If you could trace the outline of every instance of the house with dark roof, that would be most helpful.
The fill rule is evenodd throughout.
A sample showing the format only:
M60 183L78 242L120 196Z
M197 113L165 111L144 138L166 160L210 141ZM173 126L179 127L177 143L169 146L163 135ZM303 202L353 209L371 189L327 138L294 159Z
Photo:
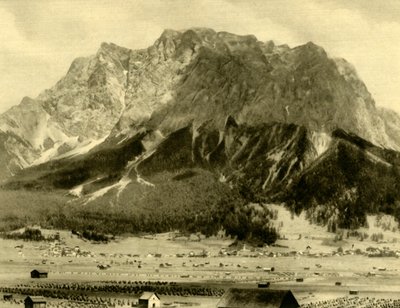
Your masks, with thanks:
M45 308L46 306L46 301L44 297L40 296L27 296L24 301L25 304L25 308Z
M48 276L48 272L41 270L40 270L35 269L31 271L31 278L47 278Z
M139 307L144 308L144 307L148 308L161 307L161 302L160 298L156 293L150 292L143 292L139 298L138 305Z
M246 289L232 288L226 291L218 303L217 308L288 308L296 308L300 307L300 306L293 294L290 290L275 290L259 288Z

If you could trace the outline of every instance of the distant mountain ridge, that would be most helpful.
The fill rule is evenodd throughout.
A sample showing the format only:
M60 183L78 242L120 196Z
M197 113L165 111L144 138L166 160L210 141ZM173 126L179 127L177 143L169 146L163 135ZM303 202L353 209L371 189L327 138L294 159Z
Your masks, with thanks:
M151 181L160 173L172 181L177 174L192 174L189 170L200 168L219 178L219 182L239 191L245 200L286 202L295 210L318 208L346 208L352 203L360 212L361 203L367 201L368 190L377 192L364 211L393 211L400 197L395 189L399 180L400 118L395 112L377 107L371 95L351 64L343 59L331 59L322 47L311 42L294 48L269 42L261 42L251 35L242 36L203 28L195 28L184 31L165 30L151 47L140 50L132 50L103 42L96 55L74 60L66 75L52 88L41 93L36 99L24 98L21 103L0 116L0 165L5 183L3 187L15 189L67 190L83 203L104 202L118 203L130 189L137 189L134 182L158 189ZM382 189L374 189L378 182L365 180L372 175L386 182ZM348 227L360 222L348 221Z

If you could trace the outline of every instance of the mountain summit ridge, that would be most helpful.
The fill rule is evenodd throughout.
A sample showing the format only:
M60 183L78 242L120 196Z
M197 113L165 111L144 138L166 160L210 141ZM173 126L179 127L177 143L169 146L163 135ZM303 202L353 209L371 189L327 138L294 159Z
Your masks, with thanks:
M372 97L352 66L343 59L330 59L323 48L311 42L292 48L284 45L278 46L271 41L262 43L253 35L237 35L206 28L193 28L180 31L166 29L151 46L145 49L133 50L110 43L103 42L95 55L75 59L64 77L52 88L44 91L35 99L29 99L31 107L26 104L27 98L0 116L0 130L6 135L7 155L13 156L14 165L7 164L7 168L16 172L21 168L57 157L61 154L80 147L88 149L108 136L131 136L141 127L156 128L165 135L192 122L198 126L209 120L221 131L227 116L232 116L240 123L258 124L277 121L305 126L312 131L328 133L339 127L354 133L380 146L400 150L400 135L396 129L397 118L391 114L379 111ZM30 121L34 124L24 128Z

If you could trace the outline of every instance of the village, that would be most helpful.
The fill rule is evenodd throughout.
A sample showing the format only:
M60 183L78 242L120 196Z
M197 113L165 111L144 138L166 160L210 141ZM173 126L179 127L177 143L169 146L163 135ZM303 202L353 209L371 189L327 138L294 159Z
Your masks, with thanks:
M398 262L400 251L396 241L381 242L349 240L336 242L332 245L326 245L327 241L303 232L303 237L287 235L272 246L254 247L245 243L234 244L234 240L227 238L206 238L196 234L185 237L172 233L115 239L106 244L87 241L68 231L56 231L60 236L49 241L31 242L16 240L1 239L0 266L8 270L0 274L1 307L152 307L207 307L228 307L222 304L227 297L234 301L241 297L241 292L268 293L264 298L294 298L293 307L356 307L384 307L390 301L392 307L397 307L399 296L396 291L400 283L400 266ZM157 301L149 306L144 306L139 301L142 296L152 296ZM392 289L382 289L382 282L390 278L393 284ZM42 230L43 234L56 232L51 230Z

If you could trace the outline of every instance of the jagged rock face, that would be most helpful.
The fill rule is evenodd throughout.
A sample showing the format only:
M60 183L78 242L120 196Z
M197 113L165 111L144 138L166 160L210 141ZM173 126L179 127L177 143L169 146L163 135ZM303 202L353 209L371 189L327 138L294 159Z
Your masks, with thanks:
M57 83L55 87L42 93L37 99L43 107L65 130L70 135L96 139L104 136L108 134L118 120L124 107L125 101L125 90L127 79L130 50L111 44L103 43L97 54L93 57L76 59L72 64L66 76Z
M5 146L6 146L7 142L10 137L7 133L4 133L0 132L0 168L4 171L0 173L0 181L2 181L8 178L13 175L13 170L12 166L14 162L11 161L13 158L8 152Z
M0 131L4 132L8 137L4 141L4 146L7 152L12 158L8 165L7 169L17 171L18 169L27 167L31 163L40 156L41 152L46 150L50 147L54 146L54 140L66 140L68 139L62 131L58 124L52 120L48 113L36 101L26 97L22 100L21 104L12 108L0 116Z
M76 59L72 64L67 74L52 88L41 93L36 99L24 98L20 104L12 108L0 116L0 130L13 134L19 138L10 137L5 142L5 146L8 152L22 169L32 164L42 163L49 159L56 157L82 145L87 146L91 141L100 139L108 135L119 119L125 104L125 89L126 85L130 50L111 44L103 43L95 56Z
M9 135L4 144L7 153L13 160L13 167L22 168L45 161L81 147L90 148L108 136L107 147L132 137L143 128L156 132L157 140L183 127L193 126L194 132L205 125L216 135L224 131L227 117L232 116L240 125L255 126L278 122L298 125L306 128L319 155L329 146L331 132L338 128L354 133L380 146L395 149L400 149L400 132L397 128L400 121L398 116L377 109L373 99L364 84L358 77L353 67L343 59L330 59L322 48L312 43L292 48L285 45L277 46L272 42L260 42L253 35L243 36L201 28L196 28L185 31L166 30L148 49L132 50L110 44L103 43L95 56L75 59L66 75L52 88L43 92L34 100L26 98L17 106L0 116L0 130Z
M353 124L348 126L349 127L338 125L337 127L342 128L355 133L372 142L377 145L388 148L399 150L400 148L399 135L393 133L390 128L392 125L388 125L386 124L389 120L381 110L381 108L376 108L375 103L371 95L368 91L365 85L358 76L354 67L344 59L334 59L339 72L353 91L351 99L348 103L352 103L351 108L347 110L350 112L354 112L352 117L346 116L348 120L354 120Z
M400 116L395 112L389 109L383 108L378 108L378 110L380 117L383 121L383 125L384 125L387 136L389 136L390 140L400 140ZM398 148L394 146L394 149L398 150Z
M262 195L270 195L288 186L294 176L310 164L319 154L314 146L306 129L292 124L281 124L277 123L263 124L256 126L238 125L232 118L228 118L223 131L216 130L206 124L196 129L193 125L182 128L170 134L159 144L155 148L153 152L137 162L136 172L141 175L147 177L159 172L167 171L172 172L186 168L201 167L212 170L221 176L221 181L233 184L246 185L253 192L258 192Z
M258 124L272 122L286 122L304 126L313 131L328 133L339 127L355 133L381 146L398 149L400 144L400 139L387 131L387 126L375 106L375 102L352 66L343 59L330 59L322 48L312 43L307 44L291 49L286 46L275 46L272 42L262 43L253 36L239 36L223 32L217 33L209 29L192 29L184 32L167 31L148 49L136 53L131 59L126 103L127 107L118 126L120 130L128 130L133 126L143 124L143 116L152 118L146 125L168 133L187 125L193 121L198 126L207 121L212 121L217 129L222 129L227 116L233 116L241 123Z

